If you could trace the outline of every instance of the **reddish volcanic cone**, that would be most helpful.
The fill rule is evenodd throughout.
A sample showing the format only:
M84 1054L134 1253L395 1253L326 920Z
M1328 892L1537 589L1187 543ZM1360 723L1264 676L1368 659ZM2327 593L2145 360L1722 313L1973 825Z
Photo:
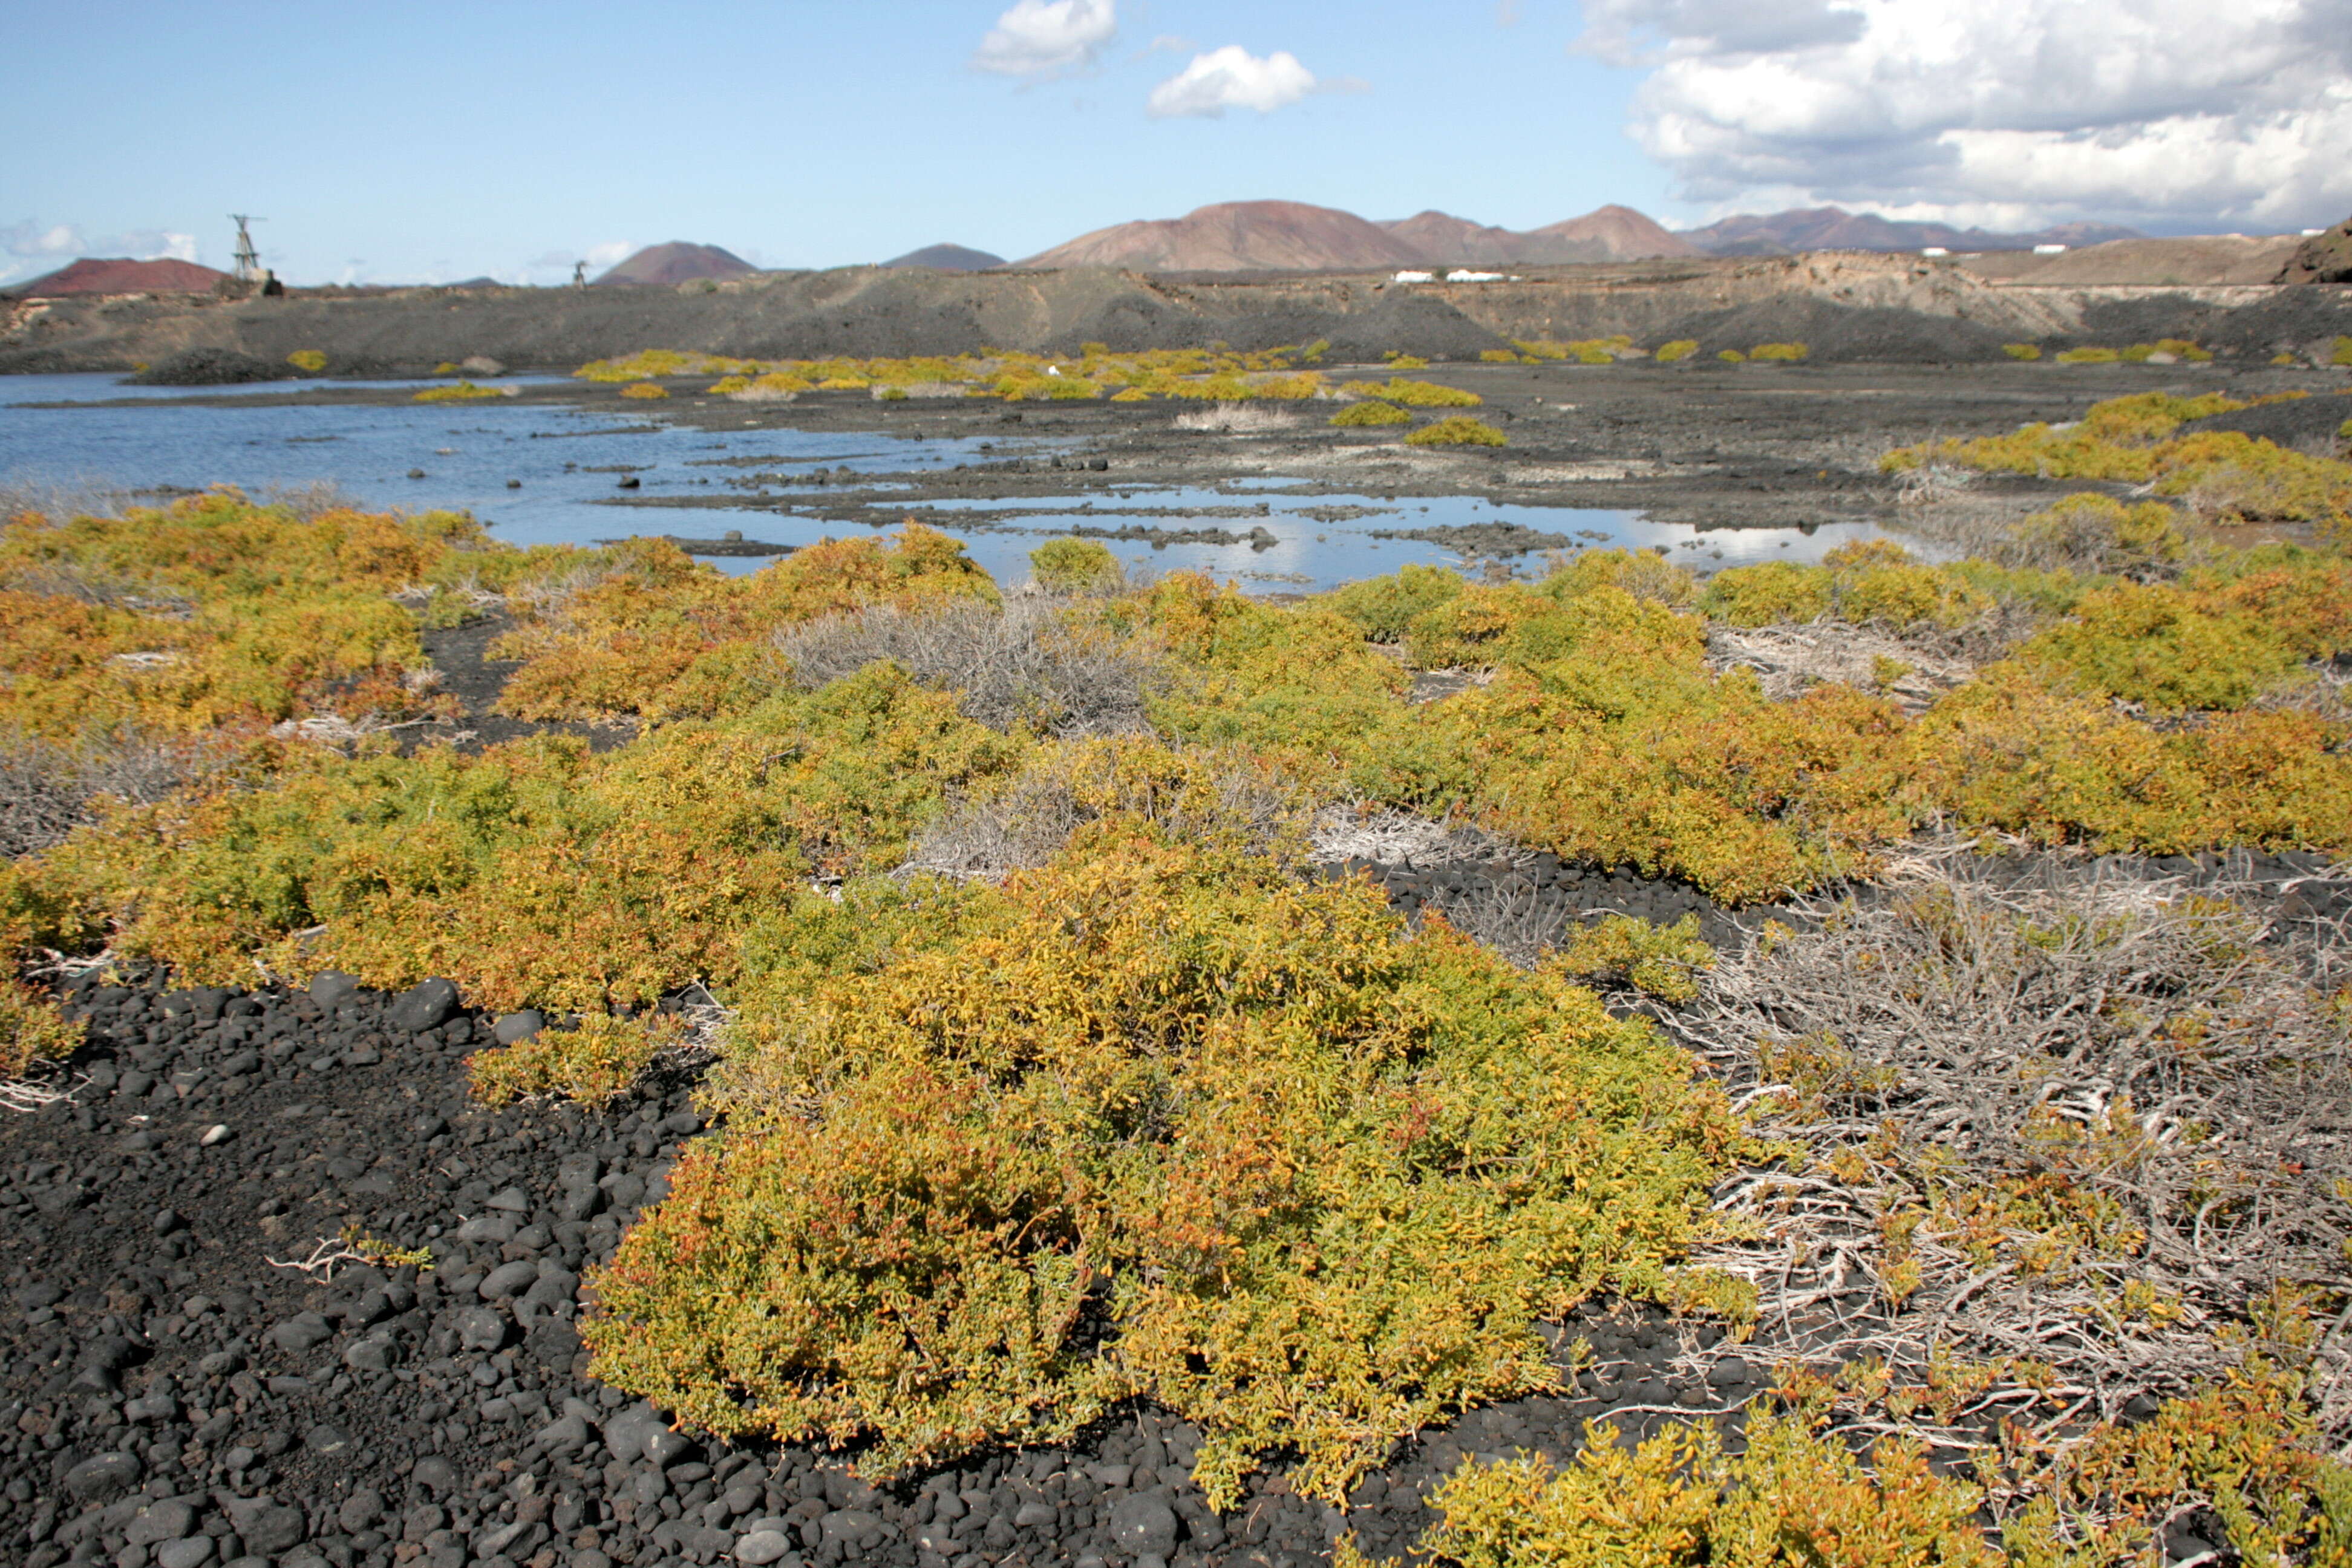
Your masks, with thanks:
M639 250L593 280L596 285L672 285L701 279L719 279L756 272L757 268L719 247L682 242L667 242Z
M7 292L21 295L125 294L145 292L208 292L230 275L201 265L178 259L80 258L56 271L9 288Z
M1058 268L1096 265L1162 271L1211 270L1312 270L1376 268L1418 266L1420 254L1408 243L1353 214L1295 202L1256 201L1205 205L1180 219L1130 222L1086 235L1019 263L1026 267Z

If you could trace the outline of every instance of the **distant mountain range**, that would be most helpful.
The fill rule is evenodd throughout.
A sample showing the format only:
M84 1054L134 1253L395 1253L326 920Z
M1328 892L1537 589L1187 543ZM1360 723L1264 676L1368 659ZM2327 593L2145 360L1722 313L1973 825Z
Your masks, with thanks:
M1700 253L1721 256L1765 256L1832 249L1895 252L1940 247L1953 251L2025 250L2042 244L2061 244L2074 247L2146 237L2130 228L2093 223L2071 223L2032 232L2006 233L1930 223L1895 221L1870 213L1853 214L1835 206L1734 216L1679 235Z
M1493 226L1433 210L1398 220L1373 223L1340 210L1284 201L1255 201L1205 205L1181 218L1128 222L1086 235L1024 260L1024 267L1115 266L1142 270L1274 270L1531 266L1706 256L1763 256L1825 249L1900 252L1938 247L1957 251L2021 249L2054 242L2074 247L2139 237L2136 230L2083 222L2030 233L2008 234L1889 219L1832 207L1727 218L1702 228L1676 234L1634 209L1615 205L1528 232Z

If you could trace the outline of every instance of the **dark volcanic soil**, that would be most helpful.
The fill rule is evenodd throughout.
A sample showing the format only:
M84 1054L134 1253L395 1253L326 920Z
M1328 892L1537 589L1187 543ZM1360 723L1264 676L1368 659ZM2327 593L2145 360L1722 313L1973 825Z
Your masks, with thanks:
M836 1452L709 1443L591 1378L573 1321L591 1301L584 1281L641 1206L658 1200L684 1142L709 1131L690 1101L691 1061L650 1072L623 1103L592 1115L570 1105L475 1106L465 1093L464 1058L536 1017L481 1018L443 981L383 996L329 974L304 991L177 988L164 977L89 973L64 991L91 1037L53 1104L0 1115L0 1559L35 1568L109 1559L121 1568L359 1568L713 1563L1073 1564L1299 1563L1321 1558L1344 1529L1377 1556L1402 1552L1433 1521L1422 1498L1467 1454L1573 1453L1587 1417L1608 1415L1630 1430L1741 1411L1768 1379L1710 1325L1598 1302L1557 1331L1594 1353L1558 1391L1481 1410L1406 1444L1338 1510L1291 1496L1278 1463L1224 1516L1208 1510L1186 1472L1199 1432L1151 1407L1123 1411L1071 1447L994 1454L882 1489L857 1481ZM1371 868L1408 908L1516 876L1585 910L1628 908L1658 918L1701 901L1582 868ZM429 1254L432 1267L337 1258L355 1236ZM2312 867L2261 858L2233 871L2276 884ZM2183 860L2143 868L2196 878L2214 865ZM1720 911L1703 910L1711 936L1738 935Z
M2310 370L2126 365L2081 366L2007 363L1995 365L1439 365L1410 374L1476 392L1485 405L1471 412L1506 432L1504 448L1412 448L1402 444L1406 428L1335 430L1329 402L1271 405L1291 423L1267 432L1180 430L1175 421L1198 405L873 399L863 393L807 394L790 406L740 405L676 383L656 416L751 441L759 426L1054 440L1053 456L1003 457L953 468L859 473L731 458L710 465L719 483L688 491L650 478L623 508L767 508L851 525L890 527L908 518L963 530L985 525L988 500L1045 527L1088 528L1087 509L1129 514L1147 509L1124 501L1134 491L1254 483L1228 507L1186 506L1178 518L1221 517L1227 531L1246 534L1262 496L1328 493L1392 500L1470 494L1511 506L1618 509L1705 529L1901 521L1902 488L1878 466L1888 448L1932 438L2004 434L2027 422L2071 422L2095 402L2132 392L2226 393L2242 399L2286 389L2336 394L2345 378ZM1969 486L1974 500L2021 511L2087 485L1985 475ZM1510 554L1559 544L1499 534L1447 541L1466 554ZM594 405L624 406L613 388L581 387L562 394ZM1024 500L1073 498L1066 518L1042 517ZM1379 367L1326 369L1332 380L1386 376ZM2299 416L2298 433L2319 416Z

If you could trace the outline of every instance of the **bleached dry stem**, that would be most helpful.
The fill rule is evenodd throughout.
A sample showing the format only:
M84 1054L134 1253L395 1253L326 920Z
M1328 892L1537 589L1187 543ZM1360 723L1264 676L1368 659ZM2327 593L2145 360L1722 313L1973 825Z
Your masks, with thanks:
M2030 1413L2045 1436L2116 1415L2133 1396L2207 1387L2233 1360L2221 1325L2246 1322L2275 1289L2314 1289L2330 1312L2342 1306L2352 1215L2336 1185L2352 1173L2352 1059L2344 1020L2326 1000L2352 963L2341 922L2284 922L2216 895L2251 890L2085 867L2004 878L1932 847L1889 860L1895 884L1874 902L1801 906L1810 931L1754 942L1713 972L1698 1002L1670 1026L1790 1154L1772 1167L1738 1171L1717 1188L1717 1208L1751 1224L1755 1239L1716 1247L1696 1261L1749 1279L1760 1297L1759 1355L1815 1364L1874 1359L1915 1384L1943 1364L2014 1363L1958 1415L1895 1422L1956 1447L1979 1439L1990 1412ZM2310 1394L2333 1440L2352 1433L2352 1347L2333 1335L2316 1350Z

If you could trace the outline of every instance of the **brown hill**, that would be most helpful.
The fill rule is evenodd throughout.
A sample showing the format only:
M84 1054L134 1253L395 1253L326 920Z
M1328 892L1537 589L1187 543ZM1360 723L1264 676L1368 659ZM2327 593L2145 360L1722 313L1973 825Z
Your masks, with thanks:
M1460 264L1498 265L1528 264L1540 261L1596 259L1583 256L1554 255L1552 247L1531 242L1531 236L1499 226L1486 226L1431 209L1409 218L1381 222L1377 226L1408 245L1423 262L1439 265Z
M1253 201L1206 205L1179 219L1130 222L1089 233L1026 259L1021 266L1052 268L1099 265L1143 270L1316 270L1420 266L1423 255L1404 240L1360 217L1339 210L1286 201Z
M2278 283L2352 283L2352 219L2348 219L2322 233L2305 238L2274 278Z
M733 278L756 271L757 268L719 247L675 241L642 248L593 280L596 285L673 285L699 279Z
M194 263L171 258L145 260L85 258L51 273L9 288L8 292L24 296L47 295L207 292L230 275Z
M885 268L921 268L947 271L979 271L1004 265L1004 258L991 253L950 243L941 242L915 250L882 263Z
M2196 286L2266 284L2273 281L2296 253L2298 240L2294 237L2247 237L2235 235L2111 241L2043 257L2026 251L1999 251L1963 258L1958 264L1980 278L2000 283L2060 286Z
M1612 205L1587 215L1528 232L1486 226L1432 210L1410 218L1381 223L1380 226L1415 247L1425 262L1437 265L1469 263L1494 266L1578 263L1699 255L1698 249L1633 209Z
M1661 257L1670 258L1696 256L1704 253L1687 239L1666 229L1641 212L1612 203L1586 215L1532 231L1531 238L1549 238L1597 250L1597 254L1576 259L1622 260Z

